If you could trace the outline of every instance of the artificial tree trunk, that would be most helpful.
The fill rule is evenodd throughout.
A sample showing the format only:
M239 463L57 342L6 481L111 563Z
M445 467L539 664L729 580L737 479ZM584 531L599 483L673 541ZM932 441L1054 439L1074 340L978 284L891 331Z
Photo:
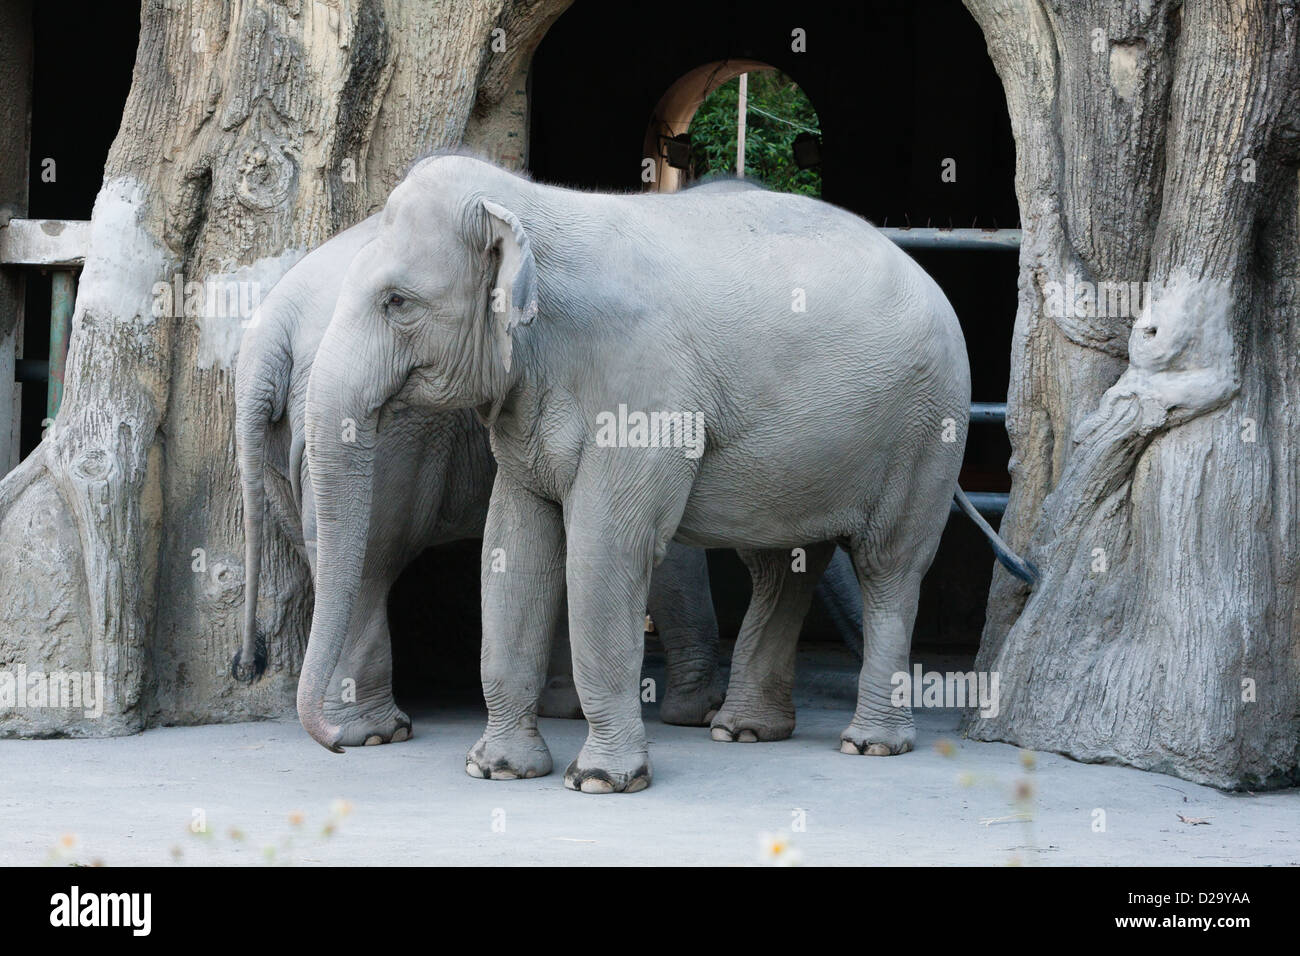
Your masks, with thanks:
M1300 491L1300 243L1297 166L1300 161L1300 13L1293 4L1263 0L964 0L981 27L1005 89L1017 145L1017 188L1024 230L1008 415L1014 485L1001 532L1040 566L1043 578L1032 594L997 570L977 668L1000 672L1002 695L997 716L967 720L969 736L1060 752L1081 760L1121 762L1223 787L1275 786L1295 779L1300 748L1300 644L1297 640ZM1076 296L1081 283L1146 283L1144 307L1095 309L1060 307L1073 275Z
M0 732L11 734L102 734L134 731L155 722L197 722L275 714L290 708L312 601L305 568L278 531L269 525L263 627L269 638L270 678L251 690L228 679L243 591L241 513L233 444L233 368L247 314L229 307L168 308L164 290L181 282L208 282L249 305L308 249L378 208L418 154L462 142L468 127L491 155L523 163L521 71L543 33L569 0L330 0L192 0L186 3L144 1L133 84L93 214L91 247L79 288L63 405L42 443L0 487L0 665L104 674L107 699L102 717L86 719L79 709L0 708Z

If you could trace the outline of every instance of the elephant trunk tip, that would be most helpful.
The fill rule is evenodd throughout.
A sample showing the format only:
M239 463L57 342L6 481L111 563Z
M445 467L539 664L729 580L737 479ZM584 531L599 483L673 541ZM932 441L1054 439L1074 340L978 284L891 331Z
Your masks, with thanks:
M298 703L298 711L301 724L313 739L330 752L343 754L345 749L338 744L343 732L342 728L329 723L324 716L323 701L310 702L304 701L300 695Z
M331 753L342 754L345 752L344 748L335 743L330 743L323 739L312 734L315 740Z

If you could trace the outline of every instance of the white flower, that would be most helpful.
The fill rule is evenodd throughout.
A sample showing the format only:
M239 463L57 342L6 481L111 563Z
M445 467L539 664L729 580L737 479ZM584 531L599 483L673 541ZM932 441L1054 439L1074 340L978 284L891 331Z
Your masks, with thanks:
M761 863L773 866L795 866L800 864L802 860L802 853L792 845L790 838L786 833L762 833L759 838L760 850L759 854Z

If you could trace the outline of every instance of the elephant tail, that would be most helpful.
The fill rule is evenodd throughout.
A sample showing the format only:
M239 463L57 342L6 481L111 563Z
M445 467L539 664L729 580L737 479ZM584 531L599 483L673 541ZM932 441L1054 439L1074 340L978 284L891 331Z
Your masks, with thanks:
M245 585L242 645L231 660L231 675L238 681L252 683L262 676L267 662L267 643L257 624L257 609L266 507L264 475L267 437L271 423L283 415L288 399L292 352L289 330L271 301L260 307L241 344L235 387L236 397L235 432L242 496L245 539Z
M954 497L959 507L976 525L988 539L998 561L1012 574L1032 587L1036 586L1040 577L1038 569L1029 561L1015 554L978 511L961 488L957 487Z

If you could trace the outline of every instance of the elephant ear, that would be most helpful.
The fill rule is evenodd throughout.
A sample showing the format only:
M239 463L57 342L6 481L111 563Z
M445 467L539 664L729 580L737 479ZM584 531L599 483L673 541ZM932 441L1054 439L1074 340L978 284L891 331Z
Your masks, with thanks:
M520 221L512 212L497 203L484 199L482 206L487 215L490 230L489 247L495 246L499 253L498 271L491 287L488 302L495 344L505 370L509 372L511 367L512 333L517 326L529 324L537 311L537 280L536 267L529 238Z

